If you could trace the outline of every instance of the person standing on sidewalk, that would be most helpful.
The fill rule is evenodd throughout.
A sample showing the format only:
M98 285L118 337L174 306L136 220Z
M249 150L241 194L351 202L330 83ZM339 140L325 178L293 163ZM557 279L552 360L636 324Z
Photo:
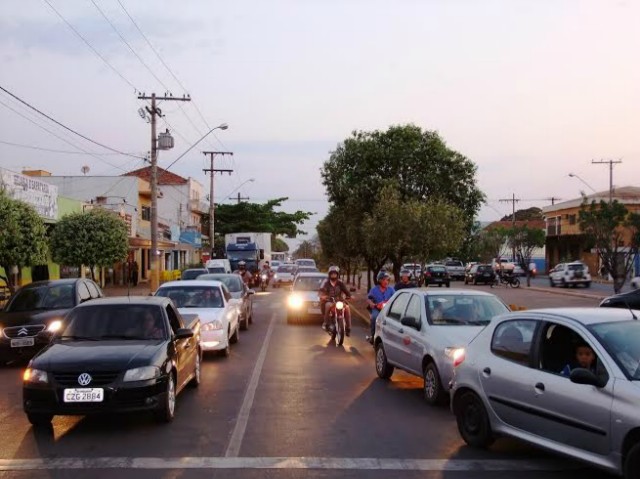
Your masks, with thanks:
M374 339L376 322L378 316L385 303L392 297L395 292L395 289L389 285L390 275L384 271L378 273L376 280L378 284L369 291L368 298L368 308L371 312L370 321L370 335L365 339L372 344Z
M131 281L134 287L138 285L139 275L139 266L137 262L138 261L134 261L132 265L131 272Z

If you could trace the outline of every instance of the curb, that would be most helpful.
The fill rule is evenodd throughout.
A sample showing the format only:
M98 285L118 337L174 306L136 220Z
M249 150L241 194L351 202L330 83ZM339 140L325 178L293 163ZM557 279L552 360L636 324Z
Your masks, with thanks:
M525 290L530 291L543 292L551 294L570 296L584 298L589 299L593 299L603 301L607 296L600 296L584 293L571 292L567 291L562 288L558 289L543 288L532 286L530 287L525 287Z

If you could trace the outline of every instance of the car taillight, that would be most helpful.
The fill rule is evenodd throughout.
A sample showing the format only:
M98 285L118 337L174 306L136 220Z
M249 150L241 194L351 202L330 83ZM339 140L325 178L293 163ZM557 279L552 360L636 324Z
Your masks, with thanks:
M428 277L432 276L431 275L431 273L427 271L426 273L425 271L425 276Z

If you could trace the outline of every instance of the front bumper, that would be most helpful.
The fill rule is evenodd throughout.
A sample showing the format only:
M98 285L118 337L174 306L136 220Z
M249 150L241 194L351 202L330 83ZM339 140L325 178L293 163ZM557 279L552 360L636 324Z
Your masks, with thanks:
M303 301L300 307L293 307L290 305L288 305L288 310L289 314L293 314L301 316L322 316L321 306L319 301Z
M202 351L212 351L223 350L228 347L228 339L225 328L220 330L216 330L208 331L201 330L201 335L200 344Z
M23 388L23 408L25 413L61 415L85 415L121 412L149 411L157 409L164 403L166 396L166 377L151 380L103 386L105 399L101 402L89 403L65 403L63 399L64 387L54 384L40 386L25 384Z
M0 335L0 362L7 362L17 360L25 360L30 359L34 356L48 344L40 342L35 337L21 338L22 339L34 339L34 346L14 347L11 346L11 341L12 340Z

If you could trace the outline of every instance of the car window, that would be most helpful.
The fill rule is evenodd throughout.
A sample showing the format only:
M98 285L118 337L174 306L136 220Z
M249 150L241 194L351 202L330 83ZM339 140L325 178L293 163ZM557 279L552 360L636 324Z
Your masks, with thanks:
M590 329L628 378L635 381L640 381L640 323L637 321L624 321L622 322L610 322L593 325Z
M446 268L442 266L433 266L428 268L428 270L432 272L445 272L446 270Z
M155 295L169 298L177 308L224 308L223 295L219 286L167 286L159 288Z
M91 299L91 295L87 286L85 282L79 282L77 286L78 290L78 294L81 302L87 301L87 300Z
M398 320L400 320L404 313L409 299L411 295L407 293L401 293L393 302L391 306L387 315L389 317Z
M15 295L7 307L7 311L15 312L39 310L66 309L73 308L75 301L74 285L70 283L61 284L45 285L34 287L26 287L19 290Z
M231 300L232 298L232 296L228 287L223 282L222 287L223 295L225 299L227 302Z
M318 291L322 285L326 278L325 276L317 277L302 277L298 276L295 282L293 289L297 291Z
M472 295L450 294L445 293L441 294L430 294L425 297L425 305L428 312L428 319L431 325L475 325L482 326L488 324L495 317L509 311L508 307L496 297L492 295Z
M166 310L169 321L170 324L173 332L176 333L182 326L181 322L175 310L172 305L167 305Z
M189 269L191 270L186 270L182 273L181 278L183 280L190 280L195 279L199 276L203 274L205 274L209 271L206 269Z
M526 366L530 365L531 352L533 339L538 322L531 320L510 320L499 324L494 331L491 346L491 351L496 355L508 360L516 362Z
M296 266L292 265L285 265L278 267L277 272L280 273L293 273L297 268Z
M92 299L96 299L102 297L102 295L99 289L96 284L91 281L86 281L86 283L90 293Z
M570 264L572 265L568 265L568 270L575 271L581 271L585 269L585 266L581 264Z
M115 340L130 339L134 340L145 339L161 339L166 338L165 322L162 317L162 309L157 306L128 304L98 305L74 308L69 314L66 321L67 325L60 337L63 340L76 337L92 338L108 340ZM88 305L93 305L91 301Z
M596 355L593 349L580 334L568 327L552 322L550 322L545 325L540 343L539 368L545 372L568 377L572 369L579 367L584 367L591 370L595 373L598 371L603 374L603 368Z
M491 272L492 270L491 266L485 265L481 266L478 266L477 269L480 272Z
M422 308L421 310L422 301L418 295L413 294L410 299L404 315L406 317L411 317L415 319L420 323L422 319Z
M212 280L219 281L227 287L230 292L235 293L243 291L244 284L240 276L236 274L209 274L198 277L199 280Z

